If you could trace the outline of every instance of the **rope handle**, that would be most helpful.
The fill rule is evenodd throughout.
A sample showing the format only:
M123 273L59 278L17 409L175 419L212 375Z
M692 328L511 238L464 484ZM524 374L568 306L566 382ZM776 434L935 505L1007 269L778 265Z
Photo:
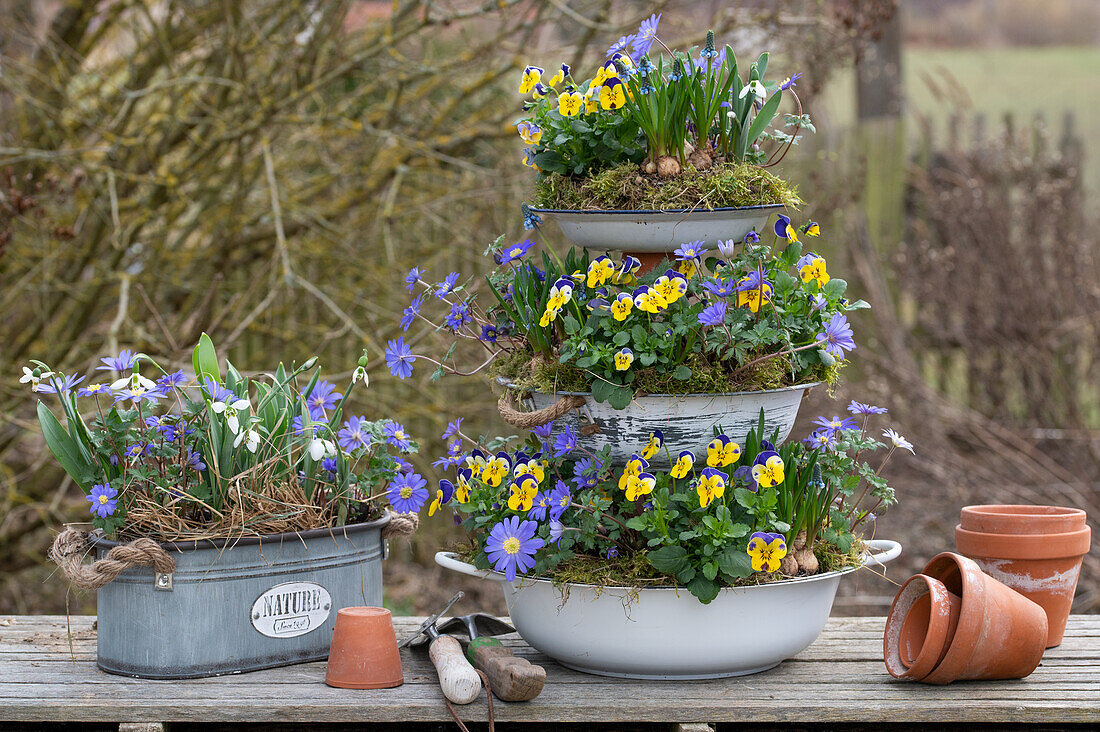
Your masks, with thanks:
M91 548L87 534L76 529L65 529L55 538L48 555L73 585L83 590L97 590L108 584L125 571L135 567L150 566L159 574L173 574L177 565L171 555L155 541L145 537L111 548L103 558L86 565L84 560ZM381 534L384 539L410 535L418 529L419 514L401 514L391 513L391 520L382 529Z
M419 515L416 513L409 513L401 514L389 511L390 521L381 529L381 535L383 539L389 539L401 536L409 536L417 530L419 523Z
M56 537L48 556L62 571L72 584L81 589L90 590L102 588L128 569L140 566L150 566L159 574L172 574L175 570L175 561L158 543L148 538L140 538L126 544L116 546L109 550L105 557L90 564L84 564L84 558L91 548L85 533L75 529L65 529Z
M584 406L586 402L585 398L581 396L563 396L552 404L540 410L525 412L518 411L513 392L509 391L498 400L498 411L505 422L520 429L529 430L535 427L547 424L565 415L574 409Z

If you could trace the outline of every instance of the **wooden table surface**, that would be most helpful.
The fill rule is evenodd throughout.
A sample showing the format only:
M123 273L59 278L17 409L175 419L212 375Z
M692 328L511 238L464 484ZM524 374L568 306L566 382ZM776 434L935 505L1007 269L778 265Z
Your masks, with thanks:
M1100 722L1100 616L1072 616L1062 646L1048 651L1041 666L1028 679L1003 682L965 682L939 687L894 681L884 670L881 645L884 618L831 618L822 636L803 653L768 672L745 677L707 681L663 682L613 679L573 672L552 662L512 635L503 640L529 659L546 667L548 676L544 692L533 702L495 705L497 720L519 722L886 722ZM330 688L324 684L325 663L310 663L238 675L183 681L148 681L110 675L96 669L94 616L71 617L71 649L64 616L0 616L0 721L165 722L169 721L340 722L449 721L435 675L423 649L403 649L405 684L397 689L357 691ZM487 712L484 696L460 711L465 719L485 721ZM394 618L399 638L420 622L419 618Z

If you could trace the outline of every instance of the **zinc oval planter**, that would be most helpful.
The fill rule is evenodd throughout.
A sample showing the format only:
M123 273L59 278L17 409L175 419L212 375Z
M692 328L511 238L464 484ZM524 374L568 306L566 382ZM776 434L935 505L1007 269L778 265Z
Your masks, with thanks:
M97 591L98 638L97 661L99 668L115 674L154 679L179 679L231 674L327 658L338 609L356 606L381 606L384 547L381 530L390 520L389 515L374 521L341 527L259 537L161 543L177 563L173 575L157 576L151 568L131 568ZM118 543L92 536L97 559Z
M510 583L498 572L480 570L447 552L438 552L435 562L448 569L501 583L513 625L526 642L567 667L587 673L626 678L681 680L740 676L764 671L801 652L819 636L828 618L840 579L860 567L754 586L723 589L712 603L702 604L684 588L664 587L636 589L572 584L557 587L547 579L518 578ZM863 565L883 565L901 554L901 546L896 541L876 540L867 543L874 553L868 555Z
M786 209L781 203L764 205L707 209L654 210L574 210L531 208L531 212L556 223L566 238L576 245L596 251L610 250L644 254L663 254L672 252L684 242L703 241L713 250L720 240L742 240L749 231L763 232L771 216Z
M524 400L529 410L540 410L550 406L563 397L576 396L585 398L585 404L554 421L554 435L571 425L578 435L578 443L592 453L610 445L613 464L624 464L634 452L640 451L654 431L661 430L665 444L700 454L713 437L713 428L718 427L733 440L739 436L743 448L743 439L757 424L762 409L765 416L765 433L770 435L777 429L780 444L789 436L803 397L819 382L777 389L716 394L662 395L637 396L625 409L616 410L610 404L595 401L590 393L562 392L533 392ZM662 450L650 462L659 466L668 465L667 457Z

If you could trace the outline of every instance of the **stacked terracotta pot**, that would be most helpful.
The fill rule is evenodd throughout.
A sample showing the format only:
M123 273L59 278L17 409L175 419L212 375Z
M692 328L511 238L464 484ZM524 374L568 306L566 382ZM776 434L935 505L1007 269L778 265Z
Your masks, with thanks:
M1089 550L1091 533L1082 510L1043 506L989 505L965 507L956 534L958 554L945 552L932 559L921 572L905 582L892 603L884 637L884 657L888 671L895 677L933 684L946 684L956 680L1023 678L1037 668L1045 649L1061 643L1084 556Z

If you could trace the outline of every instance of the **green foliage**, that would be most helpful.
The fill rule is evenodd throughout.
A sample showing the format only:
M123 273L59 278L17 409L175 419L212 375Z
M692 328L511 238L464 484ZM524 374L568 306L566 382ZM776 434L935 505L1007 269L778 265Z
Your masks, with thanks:
M529 163L546 173L571 176L585 176L624 161L637 164L646 156L637 123L628 116L611 114L582 117L566 117L549 105L547 99L540 100L532 118L542 131L543 139Z

